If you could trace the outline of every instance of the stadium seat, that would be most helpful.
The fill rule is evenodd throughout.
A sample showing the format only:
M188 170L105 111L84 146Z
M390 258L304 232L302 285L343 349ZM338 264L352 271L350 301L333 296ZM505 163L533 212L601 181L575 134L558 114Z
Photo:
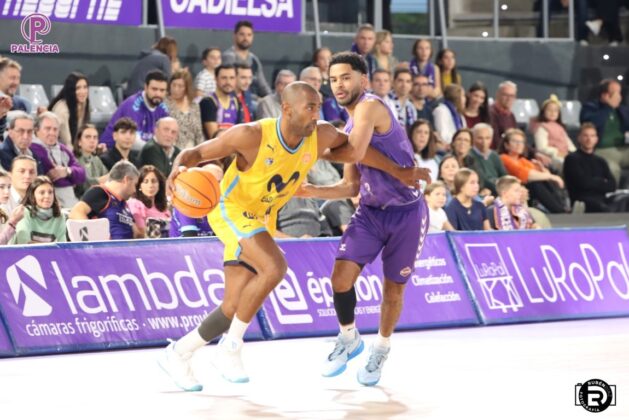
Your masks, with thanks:
M89 93L91 122L95 124L107 124L115 112L117 107L112 91L108 86L89 86Z
M539 107L537 101L534 99L516 99L513 106L512 111L518 124L528 125L532 117L537 117L539 113Z
M51 90L51 99L54 99L59 92L60 92L63 87L63 85L57 84L53 84L55 85L51 85L50 92Z
M91 241L105 241L110 239L109 224L109 220L105 218L98 218L100 219L78 220L71 219L67 220L66 225L69 240L72 242Z
M578 129L580 126L580 114L582 106L580 101L576 100L565 100L567 101L562 101L561 112L562 121L567 129Z
M20 84L17 94L25 98L30 101L32 105L31 114L37 115L37 111L38 107L48 107L49 101L44 88L42 84Z

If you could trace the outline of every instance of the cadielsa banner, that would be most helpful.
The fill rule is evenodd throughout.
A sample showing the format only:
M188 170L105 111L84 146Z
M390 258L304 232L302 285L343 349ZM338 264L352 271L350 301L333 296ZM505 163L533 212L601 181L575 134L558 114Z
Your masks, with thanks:
M238 21L247 20L252 23L255 31L276 32L300 32L302 25L302 0L161 0L165 27L233 30Z

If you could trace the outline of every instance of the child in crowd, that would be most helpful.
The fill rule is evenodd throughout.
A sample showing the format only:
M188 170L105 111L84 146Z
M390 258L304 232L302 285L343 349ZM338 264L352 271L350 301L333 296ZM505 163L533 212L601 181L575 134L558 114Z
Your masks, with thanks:
M194 84L196 92L195 97L200 98L209 96L216 91L215 69L222 64L222 57L220 49L216 47L211 47L204 50L202 54L202 61L204 68L196 76Z
M103 183L107 180L108 169L96 154L99 139L97 130L95 126L91 124L86 124L79 129L74 145L74 152L78 161L86 170L86 181L82 184L76 185L74 189L77 197L81 197L89 187Z
M23 218L24 212L24 205L18 205L9 215L0 207L0 245L6 245L15 234L17 223ZM4 204L8 202L10 197L11 180L10 176L7 172L0 168L0 204Z
M479 194L479 178L475 171L467 168L462 168L456 174L454 180L454 192L455 196L445 210L449 220L455 230L491 230L485 206L474 198Z
M47 176L38 176L30 186L27 191L22 203L25 208L24 216L20 222L16 225L16 233L9 243L13 244L45 243L58 242L66 242L66 218L61 213L60 206L56 197L53 183Z
M537 151L545 154L552 158L552 166L557 172L561 173L563 166L563 161L568 154L576 151L576 147L570 138L561 119L561 104L556 95L551 95L543 104L537 119L533 121L531 131L534 135L536 147Z
M491 228L499 230L514 230L535 229L539 228L527 210L523 205L523 188L518 178L510 175L506 175L498 179L496 186L499 197L494 201L494 205L488 208Z
M430 223L429 228L429 232L438 232L446 230L450 231L455 229L453 227L449 222L447 216L443 208L446 203L446 187L444 183L440 181L434 181L426 187L424 193L429 211L429 219Z
M128 207L132 214L136 225L140 233L140 237L148 237L147 220L152 219L164 221L169 221L171 217L167 207L166 190L166 180L163 174L153 165L145 165L140 170L140 175L136 187L136 197L128 199ZM155 233L152 237L160 237L162 232L167 232L168 228L165 222L162 230L161 228L159 234Z

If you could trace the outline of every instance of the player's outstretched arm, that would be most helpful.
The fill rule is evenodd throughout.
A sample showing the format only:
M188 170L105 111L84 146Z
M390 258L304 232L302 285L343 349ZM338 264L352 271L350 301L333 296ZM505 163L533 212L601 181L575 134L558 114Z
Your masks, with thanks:
M358 195L360 186L360 175L355 164L345 164L344 169L343 178L336 184L324 186L319 186L306 183L302 184L300 188L295 195L300 197L309 198L316 198L329 200L350 198Z
M167 181L167 189L171 194L173 191L173 181L179 173L187 168L194 167L203 162L207 162L229 156L235 153L239 154L243 154L250 150L259 146L261 137L261 130L259 124L253 123L234 126L215 139L208 140L192 148L185 149L178 155L173 164L172 169Z
M407 186L418 188L418 180L424 180L430 184L430 171L427 169L414 167L404 168L400 166L373 147L369 146L363 158L360 163L382 171L394 177ZM320 122L318 127L319 131L318 137L320 144L330 147L321 154L321 158L332 161L347 163L353 163L352 156L352 146L348 142L346 134L338 130L328 123Z

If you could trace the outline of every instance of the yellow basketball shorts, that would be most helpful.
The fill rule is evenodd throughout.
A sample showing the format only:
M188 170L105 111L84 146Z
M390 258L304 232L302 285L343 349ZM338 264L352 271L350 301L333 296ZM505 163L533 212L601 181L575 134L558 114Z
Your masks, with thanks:
M268 228L264 221L251 215L251 213L234 203L228 201L226 202L221 199L219 203L207 216L210 225L215 234L225 246L224 255L224 265L231 265L239 263L242 250L240 243L241 239L248 239L261 232L268 232L272 235L276 229L274 225L272 229Z

